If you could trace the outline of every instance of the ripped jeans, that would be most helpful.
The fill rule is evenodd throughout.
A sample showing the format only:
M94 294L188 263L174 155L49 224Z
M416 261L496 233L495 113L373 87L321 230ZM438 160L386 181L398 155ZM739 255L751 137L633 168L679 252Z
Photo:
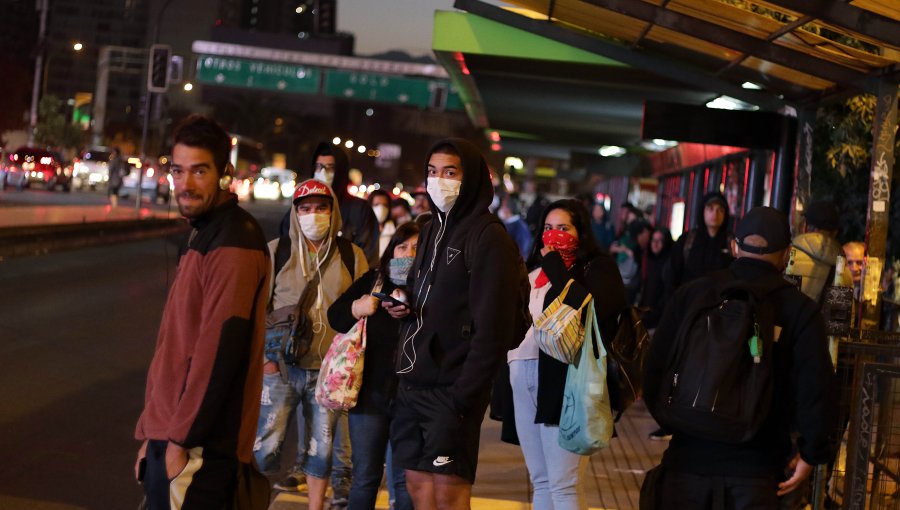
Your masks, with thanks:
M280 374L264 374L260 412L254 449L254 453L258 466L263 473L273 473L279 471L281 446L284 440L289 418L294 409L302 410L304 424L309 440L308 444L303 444L302 434L299 440L298 451L305 451L305 455L302 466L294 466L308 475L327 480L331 472L333 432L339 414L321 406L315 401L315 387L319 371L288 366L288 382L284 383ZM346 479L350 477L349 464L346 468Z

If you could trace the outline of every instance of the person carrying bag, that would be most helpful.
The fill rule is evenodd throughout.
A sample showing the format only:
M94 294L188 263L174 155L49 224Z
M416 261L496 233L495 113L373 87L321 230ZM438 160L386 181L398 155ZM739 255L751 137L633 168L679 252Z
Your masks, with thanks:
M573 363L584 341L585 333L585 326L582 321L584 308L592 301L589 294L577 309L565 303L566 298L573 282L570 278L558 297L554 299L538 318L534 322L534 338L542 352L564 363Z
M573 363L568 366L564 395L565 402L560 419L558 443L560 447L577 454L588 456L608 446L613 433L613 419L606 379L607 373L607 352L599 333L594 306L589 307L582 348Z
M608 443L612 428L609 398L605 380L606 347L600 335L613 338L618 328L618 317L626 308L625 290L614 259L594 242L587 210L577 200L561 200L551 204L541 218L541 233L535 238L534 251L528 261L530 285L529 309L536 323L526 333L519 346L507 353L508 375L495 386L496 406L491 412L504 420L501 439L521 445L533 489L534 509L585 510L587 506L583 488L588 452ZM571 358L572 364L561 361L550 353L555 350L562 351L560 339L566 343L564 360ZM594 426L595 420L601 426L598 433ZM586 443L577 447L572 442Z
M337 410L348 410L356 405L362 383L366 344L366 331L367 317L361 317L347 333L337 333L323 360L316 386L316 399L319 404L327 408ZM371 293L379 293L384 285L380 274Z

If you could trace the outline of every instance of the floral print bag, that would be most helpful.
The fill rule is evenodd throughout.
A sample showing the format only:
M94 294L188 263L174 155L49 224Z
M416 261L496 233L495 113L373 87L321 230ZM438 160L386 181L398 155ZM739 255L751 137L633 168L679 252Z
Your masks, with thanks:
M336 410L347 410L352 408L356 405L362 381L366 343L366 324L367 318L363 317L345 334L336 334L323 360L318 376L315 395L316 401L325 408ZM373 288L373 292L380 292L382 285L381 275Z

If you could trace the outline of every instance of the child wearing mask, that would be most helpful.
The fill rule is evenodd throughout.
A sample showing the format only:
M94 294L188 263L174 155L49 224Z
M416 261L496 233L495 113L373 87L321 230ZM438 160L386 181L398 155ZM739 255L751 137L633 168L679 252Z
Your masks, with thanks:
M559 425L568 366L539 350L531 327L518 347L507 353L513 402L504 402L504 440L514 437L510 429L513 424L524 455L533 489L534 510L582 510L587 508L583 480L587 457L571 453L558 445ZM550 203L541 220L542 229L535 238L533 251L528 263L531 288L529 308L535 320L558 297L569 280L573 281L564 303L577 309L588 296L593 296L601 334L605 338L612 338L617 330L617 317L626 308L625 290L615 260L596 244L592 231L589 215L584 205L573 198Z
M254 454L261 471L271 475L280 469L280 452L291 414L303 416L307 422L301 428L311 435L307 443L302 433L298 439L299 464L294 466L290 475L275 487L296 485L300 474L305 474L309 489L309 509L317 510L323 509L326 488L332 465L332 446L335 425L342 414L320 406L315 400L315 389L321 363L336 333L327 318L327 310L368 268L365 255L359 247L339 237L341 214L331 188L325 183L311 179L300 184L293 196L294 209L289 219L289 235L268 243L274 263L270 310L296 305L307 285L316 284L313 301L306 313L313 328L310 349L294 364L281 367L278 352L281 344L267 336L261 404ZM349 480L349 466L345 463L341 473L335 473L334 481ZM347 265L348 254L352 254L352 263Z
M374 509L379 487L383 474L392 416L391 406L397 383L393 360L400 341L400 320L390 316L372 292L380 292L405 301L407 277L416 253L419 236L419 227L414 221L400 226L392 237L381 258L379 267L371 270L354 283L328 310L329 322L339 331L348 332L359 319L366 317L366 350L362 384L356 406L349 411L349 427L352 450L352 482L349 498L349 509ZM392 469L389 476L395 498L393 509L398 510L412 510L412 503L406 488L404 471L395 464L387 463Z

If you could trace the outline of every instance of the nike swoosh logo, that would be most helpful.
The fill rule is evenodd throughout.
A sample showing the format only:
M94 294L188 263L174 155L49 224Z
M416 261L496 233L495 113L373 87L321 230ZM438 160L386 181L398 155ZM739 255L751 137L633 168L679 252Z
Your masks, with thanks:
M440 467L451 463L454 461L450 460L436 459L432 462L435 467Z

